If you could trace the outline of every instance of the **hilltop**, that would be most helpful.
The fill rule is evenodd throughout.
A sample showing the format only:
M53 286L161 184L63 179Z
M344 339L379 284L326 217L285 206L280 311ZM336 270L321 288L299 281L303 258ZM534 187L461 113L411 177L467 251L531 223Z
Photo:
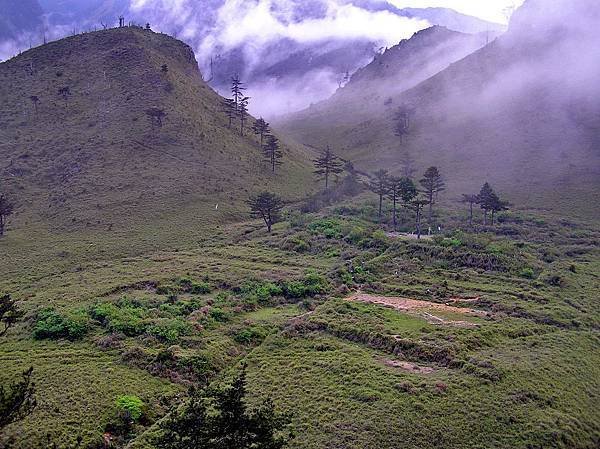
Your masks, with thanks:
M405 78L404 72L397 70L380 79L374 75L378 60L370 64L368 80L371 86L365 84L351 97L366 114L357 113L358 120L348 119L348 111L342 111L337 102L341 92L316 109L327 111L329 128L317 126L311 109L288 118L281 126L299 141L316 146L335 144L341 153L361 167L371 169L378 167L398 168L402 154L408 151L422 169L431 164L439 165L448 175L449 195L455 198L461 193L472 191L486 179L499 186L523 204L570 213L595 215L585 204L586 195L598 196L598 115L596 105L600 94L595 84L583 81L598 73L591 63L596 31L592 23L543 13L543 5L531 0L515 16L508 32L488 45L458 61L415 86L383 98L377 93L380 86L401 84ZM403 105L413 109L411 133L403 144L394 136L392 118L395 110ZM401 67L406 57L397 54L396 63ZM556 6L557 11L570 11Z
M33 49L0 65L0 98L4 99L0 117L2 163L0 170L3 188L17 202L17 213L11 221L12 231L2 243L13 257L26 259L23 248L12 247L35 232L38 239L37 251L61 235L98 242L110 238L109 248L123 247L124 254L144 252L143 240L154 249L168 240L197 239L203 231L248 214L245 203L251 194L269 188L292 200L302 196L310 173L307 163L308 157L300 147L284 145L285 164L273 175L265 163L256 137L248 130L242 138L237 124L230 130L222 110L221 97L203 82L192 48L170 37L137 28L120 28L74 36ZM166 115L161 126L146 114L151 109L163 110Z

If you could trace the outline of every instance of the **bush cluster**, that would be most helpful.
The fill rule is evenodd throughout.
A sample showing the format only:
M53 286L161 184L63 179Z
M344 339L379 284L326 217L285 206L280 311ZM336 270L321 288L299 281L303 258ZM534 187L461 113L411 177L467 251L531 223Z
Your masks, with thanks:
M88 320L84 313L78 313L65 316L61 315L55 309L49 308L39 312L34 326L33 333L34 338L39 339L59 339L64 338L70 340L76 340L81 338L86 334L88 327Z

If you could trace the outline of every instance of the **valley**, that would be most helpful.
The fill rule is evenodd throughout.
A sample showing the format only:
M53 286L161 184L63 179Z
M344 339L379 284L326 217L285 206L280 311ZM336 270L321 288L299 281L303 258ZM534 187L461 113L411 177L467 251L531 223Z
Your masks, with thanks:
M79 33L29 50L0 64L0 214L3 226L0 238L0 448L119 449L284 449L473 449L592 449L600 445L600 312L597 292L600 280L598 89L584 82L597 74L595 63L575 57L573 41L589 53L596 31L556 19L538 0L529 0L514 15L507 32L492 40L478 29L456 31L436 25L420 31L374 57L328 99L295 113L258 119L247 111L248 104L270 102L279 92L251 94L253 82L234 73L225 98L214 90L191 45L147 27L126 26ZM579 0L570 14L579 18L591 0ZM482 21L451 15L459 24L480 27ZM558 26L561 39L546 45ZM594 22L593 8L580 25ZM559 60L570 64L554 71Z

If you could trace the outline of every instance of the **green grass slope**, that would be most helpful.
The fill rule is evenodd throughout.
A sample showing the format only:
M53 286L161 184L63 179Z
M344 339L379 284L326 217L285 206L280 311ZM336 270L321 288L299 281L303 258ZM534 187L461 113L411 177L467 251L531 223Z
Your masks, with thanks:
M81 245L76 251L103 257L89 245L104 246L109 257L123 253L139 253L167 242L195 241L202 236L202 231L247 214L245 202L252 193L266 189L274 190L289 200L302 196L310 173L305 152L297 146L284 146L284 165L273 175L265 164L256 138L248 131L243 138L237 129L228 129L219 96L203 82L191 47L168 36L135 28L121 28L79 35L38 47L0 65L0 153L2 157L0 176L2 188L17 204L17 210L9 225L8 235L1 243L3 249L16 263L33 255L47 260L56 259L55 240L65 239ZM145 111L158 107L167 113L162 127L153 126ZM46 241L53 254L43 256ZM66 100L59 92L66 87L70 93ZM1 278L9 277L4 266ZM34 234L36 245L28 245ZM32 96L39 98L36 109Z

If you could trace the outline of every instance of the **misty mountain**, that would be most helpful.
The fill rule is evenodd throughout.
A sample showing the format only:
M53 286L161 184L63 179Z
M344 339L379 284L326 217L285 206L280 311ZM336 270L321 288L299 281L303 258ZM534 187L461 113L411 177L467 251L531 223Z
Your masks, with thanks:
M101 27L101 23L114 26L119 15L124 14L127 22L142 24L149 22L155 30L171 34L189 43L196 51L204 77L219 91L227 92L231 76L237 72L249 86L249 95L262 100L254 102L254 112L269 115L301 109L330 95L357 69L369 63L376 54L423 29L435 24L466 33L485 32L494 35L502 31L504 27L444 8L400 9L385 1L375 0L348 1L344 0L329 1L321 0L300 1L276 0L271 2L220 0L196 1L150 0L145 1L115 0L96 0L83 2L74 0L39 0L42 13L36 12L37 22L45 21L44 33L38 31L25 37L14 30L12 44L0 44L0 58L8 57L29 46L29 42L40 43L45 32L47 38L52 39L82 31ZM265 95L274 90L281 93L275 97Z
M408 90L383 97L379 92L386 86L402 85L406 74L401 71L387 74L384 79L378 77L373 67L361 77L361 88L347 93L367 115L339 106L341 92L323 104L287 119L284 128L302 142L318 147L337 141L343 155L365 169L377 165L400 170L402 156L408 151L422 168L434 163L455 174L466 174L455 186L456 194L473 189L486 178L519 196L544 206L561 207L555 200L550 204L541 197L542 193L559 186L566 201L578 201L582 190L597 189L600 176L600 87L593 81L600 71L599 60L593 57L599 37L597 29L598 12L591 0L580 0L574 4L558 2L551 9L538 0L529 0L514 16L507 34ZM400 105L413 109L410 134L404 143L394 136L392 116ZM405 58L398 53L397 65L401 68Z
M301 118L305 124L309 123L311 128L327 127L327 116L333 116L338 121L343 121L345 126L356 125L373 116L386 113L393 107L393 97L415 86L446 68L451 64L472 53L486 44L488 37L483 34L474 35L456 32L443 27L435 26L416 33L411 37L375 56L373 61L353 74L348 83L327 100L314 105L304 111L292 115L294 121Z

